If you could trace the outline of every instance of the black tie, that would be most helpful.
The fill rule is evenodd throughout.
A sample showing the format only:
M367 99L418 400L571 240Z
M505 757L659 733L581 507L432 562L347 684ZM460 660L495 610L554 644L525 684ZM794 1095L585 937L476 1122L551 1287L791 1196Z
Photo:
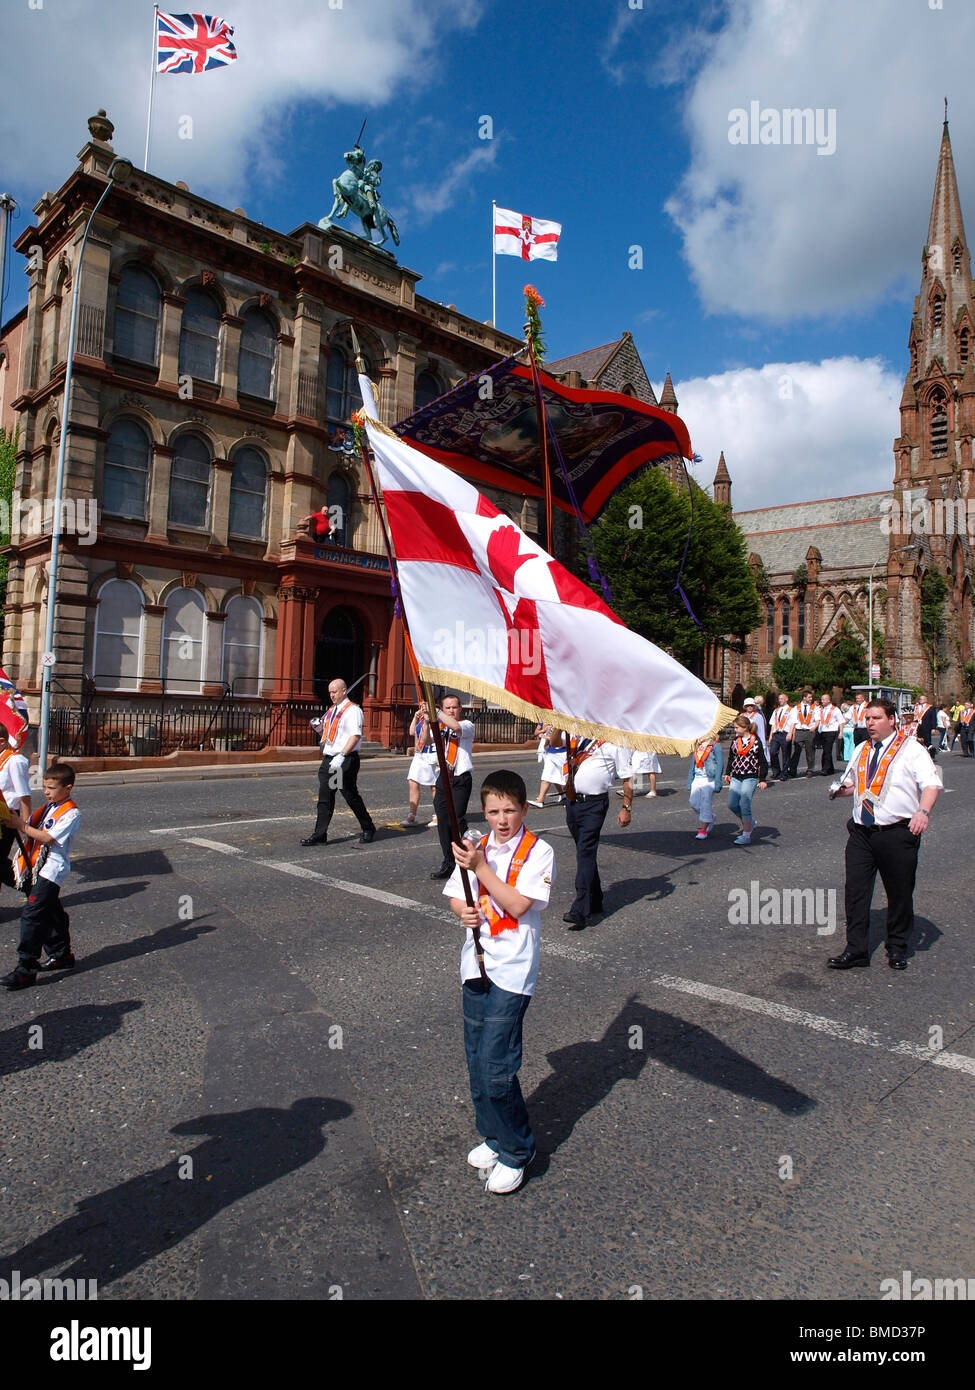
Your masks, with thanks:
M868 785L872 782L878 766L882 744L881 740L873 743L873 752L868 766L867 779Z

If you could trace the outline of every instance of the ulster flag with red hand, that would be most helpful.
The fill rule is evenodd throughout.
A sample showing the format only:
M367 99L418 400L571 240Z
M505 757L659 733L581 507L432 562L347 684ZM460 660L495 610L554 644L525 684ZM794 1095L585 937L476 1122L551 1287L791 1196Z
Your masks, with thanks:
M494 254L513 254L526 260L543 259L557 261L557 245L562 228L561 224L496 207L494 211Z
M396 558L399 588L422 678L475 694L524 716L584 736L601 737L631 748L688 754L697 738L718 732L736 714L669 655L628 629L605 603L463 479L368 417L375 410L369 381L360 376L366 415L366 429L385 503Z

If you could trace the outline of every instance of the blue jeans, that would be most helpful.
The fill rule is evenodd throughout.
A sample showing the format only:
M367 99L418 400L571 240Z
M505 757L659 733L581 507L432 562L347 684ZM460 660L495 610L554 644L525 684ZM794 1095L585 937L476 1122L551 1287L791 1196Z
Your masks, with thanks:
M744 822L752 823L751 799L757 786L758 778L738 779L734 778L730 781L728 805L730 811Z
M511 993L489 981L486 988L480 978L463 982L463 1003L465 1046L477 1130L488 1144L499 1154L501 1162L513 1168L524 1168L535 1151L535 1143L517 1076L522 1060L522 1022L532 996Z

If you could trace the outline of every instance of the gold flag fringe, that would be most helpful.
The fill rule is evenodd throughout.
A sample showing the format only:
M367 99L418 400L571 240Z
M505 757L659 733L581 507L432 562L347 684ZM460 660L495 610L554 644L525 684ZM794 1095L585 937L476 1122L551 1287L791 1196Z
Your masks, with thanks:
M716 737L738 715L738 711L719 703L711 726L692 739L677 739L646 733L636 733L611 726L578 719L565 713L529 703L500 687L463 673L420 665L420 675L426 681L464 691L493 702L520 716L551 725L570 734L606 740L632 750L647 751L684 756L690 755L698 738Z

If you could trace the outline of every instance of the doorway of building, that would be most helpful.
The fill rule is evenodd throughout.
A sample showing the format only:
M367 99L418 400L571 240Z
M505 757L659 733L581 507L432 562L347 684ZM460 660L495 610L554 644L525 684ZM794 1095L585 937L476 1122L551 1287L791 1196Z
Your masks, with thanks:
M328 686L333 679L342 678L350 687L365 674L365 642L361 623L350 609L340 606L331 610L324 619L315 650L313 685L316 696L326 708L330 705ZM364 689L360 686L352 693L356 702L361 703Z

